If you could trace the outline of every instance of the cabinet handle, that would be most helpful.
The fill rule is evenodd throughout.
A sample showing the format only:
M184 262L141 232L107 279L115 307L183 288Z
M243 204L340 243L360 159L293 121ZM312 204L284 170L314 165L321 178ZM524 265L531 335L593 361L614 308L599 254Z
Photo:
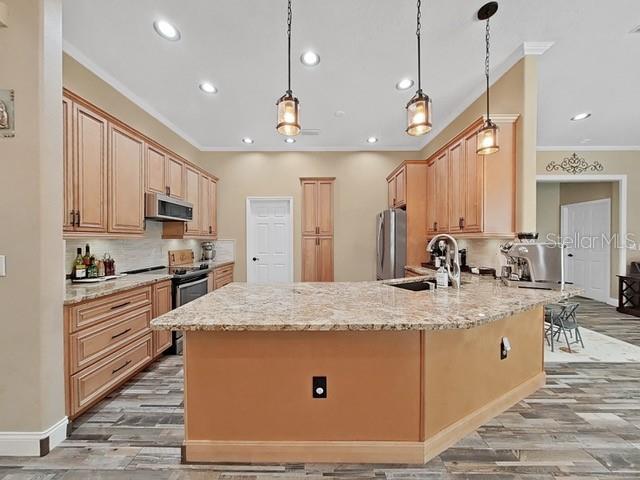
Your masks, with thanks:
M462 229L464 228L464 219L465 218L461 217L459 219L459 228Z
M170 186L167 186L166 189L166 195L169 196L171 195Z
M75 226L75 210L71 210L70 212L71 222L71 226Z
M127 329L117 334L111 336L113 337L110 338L115 339L123 335L124 335L130 331L131 331L131 328L127 328Z
M209 234L212 234L212 226L209 226Z
M127 360L123 365L113 370L112 371L112 375L123 369L128 366L131 362L131 360Z
M77 210L76 213L76 226L79 227L80 227L80 210Z
M438 222L434 222L434 231L437 231L438 230L437 225L438 227Z
M111 310L113 310L124 307L130 304L132 302L130 301L119 304L111 307Z

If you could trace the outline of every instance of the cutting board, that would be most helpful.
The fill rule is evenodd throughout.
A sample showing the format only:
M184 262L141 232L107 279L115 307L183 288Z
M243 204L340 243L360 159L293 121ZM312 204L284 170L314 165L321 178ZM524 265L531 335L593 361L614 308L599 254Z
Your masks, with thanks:
M169 266L173 266L180 265L190 264L194 262L194 255L193 251L189 249L183 250L177 250L169 251Z

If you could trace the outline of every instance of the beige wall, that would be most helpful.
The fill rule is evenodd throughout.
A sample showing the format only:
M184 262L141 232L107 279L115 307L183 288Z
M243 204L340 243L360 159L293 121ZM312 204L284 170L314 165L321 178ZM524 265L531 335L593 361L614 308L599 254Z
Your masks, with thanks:
M519 114L516 132L517 190L516 231L531 231L535 229L536 221L535 217L536 213L535 205L536 189L535 179L536 165L537 111L537 85L538 71L537 56L526 56L510 69L490 87L491 114ZM420 157L425 159L429 157L470 124L486 113L486 99L484 93L433 139L421 152Z
M237 264L235 279L240 282L246 280L246 247L245 204L247 196L267 196L271 195L294 196L294 267L296 281L300 279L301 235L301 191L299 178L321 176L336 177L334 196L334 247L335 281L375 280L375 215L386 207L387 197L386 177L401 161L411 157L407 152L313 152L255 153L244 152L240 153L207 153L202 161L202 166L220 177L218 196L219 204L218 215L219 237L235 239Z
M63 56L63 86L77 94L166 147L196 164L201 154L199 150L127 98L110 85L98 77L66 53Z
M537 225L535 231L538 232L540 239L548 238L549 235L557 235L560 230L560 183L537 183L537 214L536 212Z
M63 248L61 218L62 205L61 38L61 0L5 0L9 9L9 28L0 28L0 87L16 89L16 138L0 140L0 160L2 167L0 182L0 253L7 256L7 277L0 277L0 314L3 331L0 340L0 431L38 432L47 429L64 417L63 348L62 336L63 262Z
M640 151L577 151L576 153L590 164L596 161L603 165L603 172L585 172L584 175L625 175L627 179L627 217L626 217L628 237L631 242L627 249L627 265L632 261L640 261L640 217L636 214L635 209L640 202ZM572 189L580 187L562 187L565 192L563 200L571 203L577 198L590 199L607 198L606 188L611 188L610 197L612 201L612 232L619 232L619 206L623 201L618 196L618 186L616 181L612 187L606 187L606 182L600 187L595 187L592 183L578 198ZM566 175L566 171L546 172L546 166L552 161L558 163L571 155L574 151L538 151L537 156L537 175ZM617 278L614 276L618 274L619 251L614 249L612 256L611 292L613 296L617 295Z

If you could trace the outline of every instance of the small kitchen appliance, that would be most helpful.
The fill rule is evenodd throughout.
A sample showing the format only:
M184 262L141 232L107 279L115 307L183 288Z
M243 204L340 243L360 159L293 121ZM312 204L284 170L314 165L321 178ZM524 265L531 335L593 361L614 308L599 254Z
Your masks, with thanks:
M202 252L201 256L201 260L207 260L205 261L213 260L215 257L216 252L215 251L214 247L214 243L210 241L206 241L201 243L201 248Z
M500 250L507 260L506 268L502 269L504 284L525 288L560 289L564 284L564 270L562 250L562 245L551 243L537 242L532 238L509 242L500 246Z

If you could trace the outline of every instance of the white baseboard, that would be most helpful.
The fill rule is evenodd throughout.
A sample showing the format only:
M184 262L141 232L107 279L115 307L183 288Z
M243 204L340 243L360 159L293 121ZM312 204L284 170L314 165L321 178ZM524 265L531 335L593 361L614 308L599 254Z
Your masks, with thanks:
M44 456L51 450L57 446L66 438L68 419L66 416L49 428L41 432L0 432L0 456Z
M612 306L617 307L618 305L618 299L616 298L610 297L607 301L606 303Z

